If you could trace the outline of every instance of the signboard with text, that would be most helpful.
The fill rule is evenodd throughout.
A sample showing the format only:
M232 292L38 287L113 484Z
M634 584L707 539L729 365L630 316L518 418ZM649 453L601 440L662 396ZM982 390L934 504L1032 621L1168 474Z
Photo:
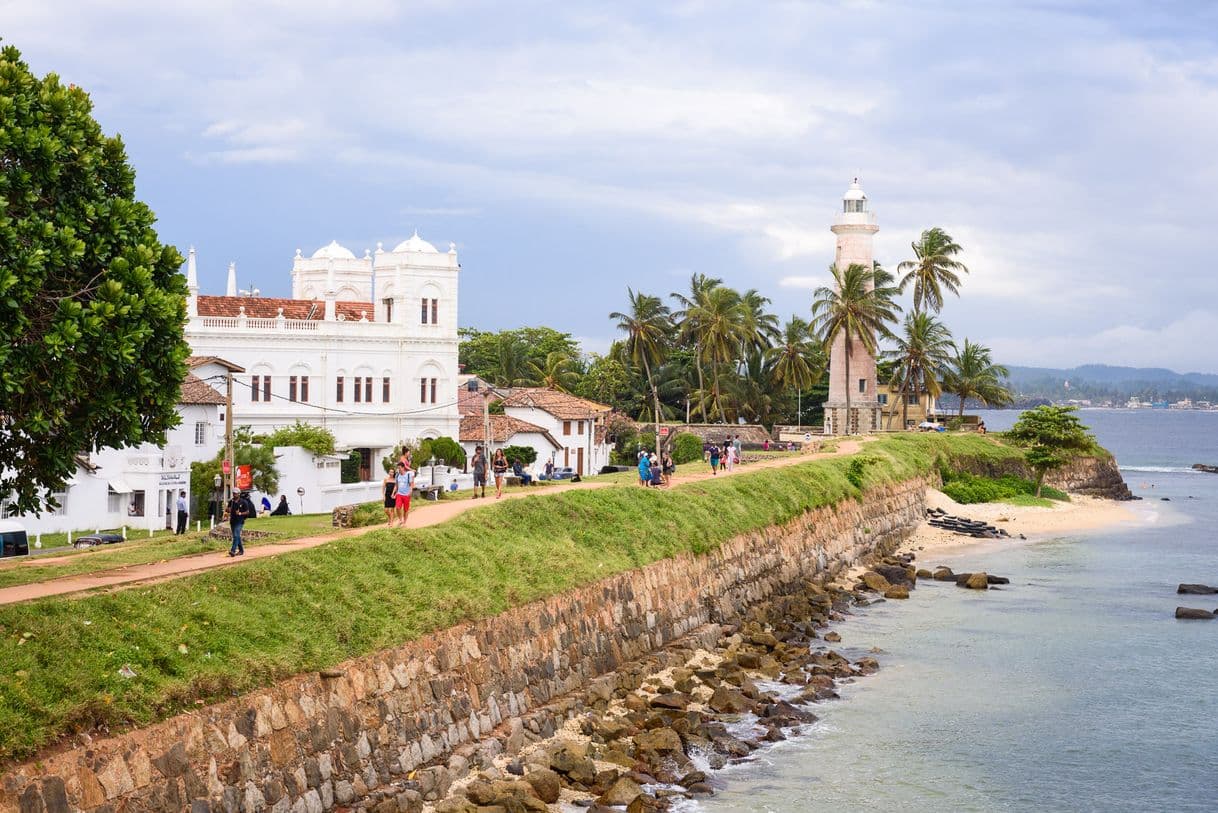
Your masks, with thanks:
M253 486L251 465L237 465L236 483L236 487L241 490L250 490Z

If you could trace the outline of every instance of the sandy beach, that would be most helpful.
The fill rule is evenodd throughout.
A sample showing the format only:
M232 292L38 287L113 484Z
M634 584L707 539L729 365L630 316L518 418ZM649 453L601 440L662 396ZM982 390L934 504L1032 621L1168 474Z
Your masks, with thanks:
M1087 532L1134 523L1146 512L1135 510L1133 503L1072 494L1069 502L1056 503L1051 507L1019 506L1002 503L959 504L937 489L927 489L927 508L940 508L950 514L987 522L1005 530L1017 541L1022 533L1029 540L1065 534ZM953 552L970 546L994 541L959 535L923 522L912 537L902 545L901 552L932 553Z

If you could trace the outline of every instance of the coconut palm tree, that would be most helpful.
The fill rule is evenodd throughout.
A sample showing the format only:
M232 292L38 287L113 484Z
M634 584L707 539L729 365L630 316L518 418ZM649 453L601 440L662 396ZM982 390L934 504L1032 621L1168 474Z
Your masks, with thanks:
M575 362L571 357L561 351L555 351L549 352L543 362L531 361L526 364L531 385L546 387L564 392L570 392L578 384L580 375Z
M751 350L763 352L779 339L781 333L778 318L775 314L767 312L766 308L771 302L769 298L763 296L755 289L749 289L740 298L741 307L744 320L742 327L743 337L741 356L742 362Z
M987 406L1002 406L1011 404L1014 400L1012 392L1002 383L1010 376L1007 367L992 363L990 348L972 342L966 338L962 347L953 346L954 356L943 377L943 389L959 398L959 417L963 417L966 399L972 398Z
M498 338L495 349L496 353L492 367L488 372L488 376L493 384L504 387L512 387L524 385L529 383L527 366L528 350L523 340L511 332L503 332Z
M698 322L698 315L705 306L708 293L715 288L723 286L722 280L699 273L691 274L688 296L674 292L670 296L678 302L680 309L673 314L678 326L677 342L692 346L694 351L694 364L697 375L697 401L702 420L707 420L707 406L709 401L704 383L703 365L704 361L701 344L701 326Z
M663 362L672 330L670 309L657 297L635 292L629 288L630 313L614 312L608 316L618 320L617 327L626 334L624 349L632 363L643 368L652 396L656 435L656 451L660 449L659 425L662 418L658 392L652 370Z
M783 328L778 342L766 351L770 377L776 386L787 389L797 388L797 414L799 413L802 390L811 388L823 375L827 366L827 359L823 347L815 340L808 322L793 315Z
M898 272L903 272L899 288L902 293L912 284L913 292L913 309L916 314L932 309L936 313L942 309L944 288L958 296L961 282L960 275L969 273L967 267L956 259L963 249L941 228L935 227L922 232L919 240L910 244L916 259L903 261L898 266Z
M834 264L829 270L835 284L831 287L822 286L816 289L812 306L812 327L827 355L838 336L844 337L845 348L843 371L845 378L846 433L850 428L850 380L849 358L856 341L872 355L876 353L877 336L890 337L889 323L895 322L898 308L884 288L874 289L875 270L859 264L852 264L843 270Z
M896 387L901 399L903 425L907 425L909 393L937 397L941 392L940 379L944 370L948 366L953 348L950 333L944 325L928 313L916 313L907 314L901 334L895 338L896 348L884 354L894 363L893 374L890 385ZM893 403L889 413L888 429L897 411Z
M686 311L686 317L697 326L697 344L702 358L709 362L712 375L711 404L719 413L721 421L726 422L727 418L723 403L720 375L721 365L729 364L737 358L746 335L746 318L740 296L736 290L720 285L709 289L699 301Z

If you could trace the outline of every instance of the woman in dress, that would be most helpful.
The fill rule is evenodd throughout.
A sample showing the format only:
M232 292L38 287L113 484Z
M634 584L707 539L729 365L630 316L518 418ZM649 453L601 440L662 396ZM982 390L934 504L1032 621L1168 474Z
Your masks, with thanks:
M720 463L720 447L717 445L712 445L710 453L710 464L713 475L717 475Z
M492 460L492 468L494 476L496 489L496 499L501 499L505 475L508 469L508 463L502 449L497 449Z
M386 475L382 482L383 490L383 505L389 525L393 523L393 519L395 504L395 490L396 482L394 472L390 471Z

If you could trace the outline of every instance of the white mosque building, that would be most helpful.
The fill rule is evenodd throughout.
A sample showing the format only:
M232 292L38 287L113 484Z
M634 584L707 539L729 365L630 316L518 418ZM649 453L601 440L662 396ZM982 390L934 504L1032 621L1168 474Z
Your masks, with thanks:
M186 335L194 356L222 358L245 370L234 376L233 423L263 433L301 421L325 426L334 433L339 448L360 455L362 479L381 479L380 461L398 442L459 434L460 419L455 396L458 372L458 287L460 268L455 243L443 253L416 233L387 252L381 246L360 258L334 241L306 257L298 250L292 265L292 299L263 297L238 290L235 266L230 263L225 296L200 294L196 254L191 248L187 263L189 296ZM222 391L224 382L209 382Z

